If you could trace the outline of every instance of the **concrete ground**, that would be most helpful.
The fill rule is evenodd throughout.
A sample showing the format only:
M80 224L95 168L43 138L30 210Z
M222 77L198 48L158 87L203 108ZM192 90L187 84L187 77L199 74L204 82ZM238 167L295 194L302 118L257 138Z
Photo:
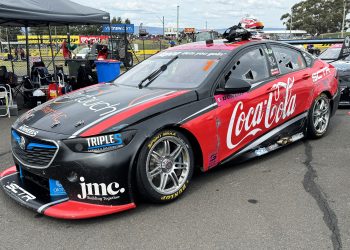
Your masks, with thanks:
M350 112L344 109L338 111L332 121L327 136L319 140L301 141L268 155L242 164L229 164L204 174L199 174L194 177L191 185L182 198L168 205L156 205L141 203L136 209L106 217L77 221L65 221L42 216L22 207L0 192L0 249L7 249L350 249ZM10 136L9 129L15 118L0 118L0 172L13 164L10 151Z

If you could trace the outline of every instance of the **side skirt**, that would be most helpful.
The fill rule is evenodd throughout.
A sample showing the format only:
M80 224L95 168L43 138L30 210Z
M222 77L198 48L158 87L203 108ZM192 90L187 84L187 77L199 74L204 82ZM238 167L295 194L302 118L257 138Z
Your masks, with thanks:
M301 139L305 137L304 130L307 121L308 111L303 113L268 132L249 144L238 152L232 155L221 162L220 165L225 164L233 160L245 160L264 155L268 153L290 144Z

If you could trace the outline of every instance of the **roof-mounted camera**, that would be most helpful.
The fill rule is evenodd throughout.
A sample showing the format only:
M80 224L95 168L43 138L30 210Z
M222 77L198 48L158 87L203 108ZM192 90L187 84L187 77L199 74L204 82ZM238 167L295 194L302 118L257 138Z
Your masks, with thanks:
M247 30L240 25L236 25L229 28L224 32L223 37L224 39L228 40L228 42L240 41L245 40L249 40L252 36L252 34Z

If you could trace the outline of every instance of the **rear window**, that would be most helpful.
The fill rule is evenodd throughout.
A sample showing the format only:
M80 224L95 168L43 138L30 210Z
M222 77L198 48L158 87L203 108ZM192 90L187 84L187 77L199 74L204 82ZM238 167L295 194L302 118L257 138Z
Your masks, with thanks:
M304 58L300 52L296 50L289 48L280 46L272 45L271 46L277 60L278 64L281 74L286 74L295 71L300 70L306 67L306 63Z

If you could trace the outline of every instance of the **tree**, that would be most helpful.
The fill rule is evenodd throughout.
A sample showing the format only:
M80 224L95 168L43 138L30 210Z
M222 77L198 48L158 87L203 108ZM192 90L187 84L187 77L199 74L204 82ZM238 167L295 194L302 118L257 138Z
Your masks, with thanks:
M282 20L287 29L290 29L291 21L291 16L292 18L292 29L298 29L305 30L311 34L317 34L337 32L341 31L342 26L343 12L344 0L304 0L292 6L292 16L289 12L281 16L281 20ZM346 14L349 10L349 3L346 6Z
M121 17L113 17L111 21L112 24L121 24L125 23L126 24L130 24L131 22L129 18L126 18L124 22L123 21Z
M117 17L113 17L111 21L112 24L122 24L123 22L121 17L115 18Z
M7 41L7 34L8 36L10 41L17 41L17 35L23 35L23 33L21 27L11 27L9 28L1 28L0 38L5 41Z

